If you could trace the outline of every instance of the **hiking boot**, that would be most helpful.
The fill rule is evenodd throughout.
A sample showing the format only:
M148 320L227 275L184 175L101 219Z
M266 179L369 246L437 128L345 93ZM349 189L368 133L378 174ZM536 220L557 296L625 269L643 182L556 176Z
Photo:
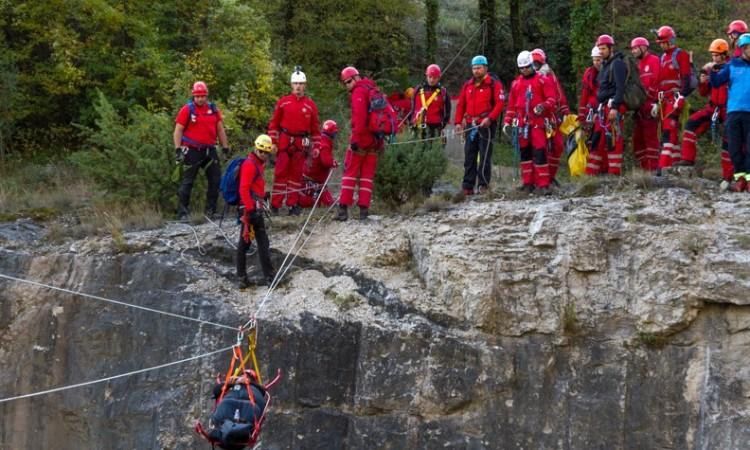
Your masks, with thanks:
M473 189L463 189L463 192L464 196L470 196L474 195L474 193Z
M479 192L477 192L481 195L487 194L489 190L488 186L480 186L479 188Z
M723 179L725 180L722 180L719 187L720 189L720 191L725 192L729 190L731 186L731 181L729 180Z
M548 196L552 194L551 190L550 190L549 186L545 186L543 187L539 187L536 191L535 193L541 196Z
M345 205L340 205L339 207L339 211L337 215L334 219L338 221L344 221L348 220L348 215L347 206Z
M242 290L249 288L251 285L250 280L246 277L248 276L239 276L237 284L239 289Z
M293 205L289 210L289 216L300 216L302 211L300 206L297 205Z
M359 210L359 219L362 220L366 220L368 217L369 213L369 209L366 207L360 207Z
M524 184L517 188L518 191L521 192L529 194L533 192L535 188L536 187L532 184Z

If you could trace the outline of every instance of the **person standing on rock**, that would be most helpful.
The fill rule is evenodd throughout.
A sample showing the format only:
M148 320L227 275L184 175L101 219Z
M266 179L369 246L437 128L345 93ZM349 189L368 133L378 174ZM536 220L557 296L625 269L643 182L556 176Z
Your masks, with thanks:
M193 84L192 94L193 98L181 108L176 118L173 138L177 162L185 167L182 173L182 177L178 195L179 199L178 218L184 221L188 219L190 199L193 185L200 169L204 169L208 183L206 198L205 214L211 219L216 214L221 169L216 147L217 136L222 146L225 154L229 153L228 141L223 125L222 116L220 111L215 104L208 102L208 87L203 81L198 81Z
M599 88L597 94L598 107L594 125L594 131L592 137L592 144L587 163L586 175L596 175L603 174L620 175L622 166L624 142L623 135L623 117L626 110L624 103L624 95L627 72L627 68L621 53L614 51L615 40L610 35L600 35L596 43L604 63L598 77Z
M503 133L508 135L508 129L513 126L515 143L520 152L520 164L522 184L521 190L528 193L535 191L542 195L549 195L549 185L551 180L548 161L548 139L545 128L545 120L550 120L554 116L558 101L556 89L552 80L535 71L531 53L523 50L517 57L517 63L520 73L512 83L508 101L508 108L504 119Z
M306 162L303 174L306 189L300 193L299 203L304 208L309 208L315 205L315 200L319 197L319 205L326 206L330 206L334 204L334 199L327 186L324 186L332 170L338 167L338 162L334 159L333 152L334 143L338 130L337 123L332 120L327 120L323 123L320 144L314 148L311 153Z
M283 202L285 195L290 217L302 213L299 204L299 193L303 186L303 169L305 161L310 151L318 144L320 137L318 109L314 101L305 95L306 81L306 75L297 67L291 75L291 81L292 93L281 98L277 102L271 119L268 126L268 135L271 137L276 155L273 189L271 197L271 211L276 215Z
M477 55L471 59L472 78L465 82L458 97L458 101L454 118L456 135L463 135L465 141L464 152L465 156L462 188L465 195L473 195L477 185L481 194L488 191L491 179L492 159L492 144L496 131L496 125L502 113L505 100L504 88L501 81L488 73L488 59L482 55Z
M568 101L561 83L547 61L546 53L541 49L538 48L531 51L535 70L543 76L548 78L555 88L557 99L557 104L555 113L545 122L545 130L548 140L548 161L550 169L550 178L553 184L558 184L556 180L556 174L559 167L559 162L564 150L564 137L559 126L570 112Z
M587 133L590 133L593 126L594 117L598 104L597 100L598 86L597 78L602 66L602 62L601 53L598 47L594 46L591 53L592 61L592 65L585 70L582 79L582 85L577 117L579 123Z
M633 135L632 141L635 160L643 170L654 171L658 169L659 149L660 145L658 133L658 120L651 115L652 106L657 103L657 87L656 83L660 67L659 57L649 51L650 42L645 37L636 37L631 41L630 48L632 56L638 61L639 75L641 83L647 94L647 99L638 111L634 115Z
M260 284L270 285L276 275L270 256L270 246L263 216L263 211L265 195L265 185L264 174L265 164L274 150L272 139L268 135L262 134L256 138L254 149L242 163L239 172L239 187L240 205L239 209L241 228L236 255L236 269L239 287L243 289L250 286L246 270L246 253L253 239L256 239L258 258L264 278Z
M341 71L340 80L350 94L351 116L351 132L349 146L346 152L339 204L339 211L335 219L339 221L348 221L348 208L352 206L355 186L358 180L359 186L357 203L359 207L359 216L362 221L368 217L379 153L384 149L385 136L375 133L370 127L369 115L372 95L380 92L373 80L361 76L356 68L349 66Z
M738 192L748 190L748 177L750 177L750 157L746 149L750 149L750 33L745 33L738 40L737 45L741 50L741 57L732 59L719 70L719 66L714 66L710 78L711 87L716 89L726 84L729 86L728 91L726 133L728 137L728 147L734 170L734 182L733 189Z

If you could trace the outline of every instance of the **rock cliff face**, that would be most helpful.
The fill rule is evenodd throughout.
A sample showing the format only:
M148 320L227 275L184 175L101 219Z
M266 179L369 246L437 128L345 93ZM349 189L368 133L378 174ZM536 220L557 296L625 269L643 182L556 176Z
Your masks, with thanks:
M676 188L566 199L497 200L459 204L443 211L406 218L376 218L365 223L323 223L315 232L285 281L260 315L259 355L265 376L282 367L286 376L275 390L274 407L263 433L262 449L436 449L742 449L750 442L750 240L747 225L750 196L705 194ZM206 254L200 255L192 230L176 223L159 230L126 234L125 244L100 237L48 248L35 243L45 231L28 222L0 225L0 272L106 297L234 326L244 323L265 292L260 288L239 293L232 285L232 251L211 225L201 225L196 231ZM233 331L99 302L0 279L0 396L5 397L134 370L222 348L235 342ZM209 413L211 377L227 368L228 354L105 383L0 405L0 448L82 448L167 449L208 448L190 431L194 420ZM277 266L292 242L297 223L277 219L270 230Z

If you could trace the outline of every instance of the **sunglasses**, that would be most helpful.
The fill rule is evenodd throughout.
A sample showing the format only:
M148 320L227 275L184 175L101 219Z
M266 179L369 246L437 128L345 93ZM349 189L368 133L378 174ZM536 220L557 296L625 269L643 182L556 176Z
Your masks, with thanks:
M354 82L354 79L352 78L350 78L343 82L345 85L349 85L350 83Z

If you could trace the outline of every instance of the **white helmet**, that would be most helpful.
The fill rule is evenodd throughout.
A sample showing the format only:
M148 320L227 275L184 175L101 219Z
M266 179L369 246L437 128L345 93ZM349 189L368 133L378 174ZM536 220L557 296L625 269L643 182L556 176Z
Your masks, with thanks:
M533 63L533 58L531 52L524 50L518 54L517 61L517 66L520 68L531 66Z
M306 83L306 76L304 72L297 70L291 74L291 83Z
M591 57L601 57L601 53L598 46L594 46L592 49L591 53Z

